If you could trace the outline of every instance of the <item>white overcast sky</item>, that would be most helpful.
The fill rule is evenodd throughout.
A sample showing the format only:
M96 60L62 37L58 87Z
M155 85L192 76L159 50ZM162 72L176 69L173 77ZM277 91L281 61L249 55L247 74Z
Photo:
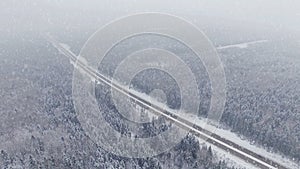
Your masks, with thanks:
M189 0L187 1L179 0L96 0L0 0L0 32L27 30L45 30L69 24L83 27L86 20L98 22L102 24L106 23L113 19L126 15L143 12L161 12L168 13L184 17L194 16L195 17L216 17L234 20L245 21L255 23L270 25L274 27L282 27L297 31L300 30L300 0Z

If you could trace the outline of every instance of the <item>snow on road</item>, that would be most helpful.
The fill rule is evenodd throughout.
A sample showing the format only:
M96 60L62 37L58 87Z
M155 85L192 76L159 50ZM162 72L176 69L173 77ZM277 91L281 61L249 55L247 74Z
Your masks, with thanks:
M216 123L213 123L207 120L208 119L201 118L191 113L184 113L184 111L178 111L170 109L165 105L161 103L147 95L130 89L130 91L136 95L145 99L153 104L160 106L169 111L174 113L182 118L183 118L198 125L203 128L215 133L224 138L240 145L241 146L253 151L263 156L266 156L272 160L280 163L290 168L298 168L298 165L292 161L278 154L271 153L261 147L255 146L257 145L253 145L248 141L242 139L234 133L228 130L222 129L215 126ZM243 168L252 169L257 167L252 164L246 162L238 157L230 154L224 150L199 138L199 142L206 145L211 146L218 161L225 160L229 166L234 166L238 168Z
M236 134L228 130L223 129L210 124L207 120L207 119L200 118L193 114L183 113L178 113L179 116L185 119L195 123L200 126L203 127L208 130L213 132L218 135L239 145L257 153L263 156L265 156L289 168L299 169L299 164L298 164L290 159L287 158L282 155L271 152L269 152L265 149L262 147L257 146L259 145L251 144L250 140L245 140L240 137ZM215 146L211 146L215 151L216 155L221 159L223 160L224 158L228 159L225 161L228 161L233 164L236 163L237 166L241 165L245 163L246 165L242 165L247 168L251 167L250 168L254 167L254 166L247 163L234 156L228 154L224 151ZM202 142L204 141L202 140L198 140Z
M216 127L216 123L208 121L206 118L201 118L194 114L190 113L186 113L183 111L178 111L168 108L166 105L159 102L156 99L152 98L146 94L138 92L132 89L129 89L130 92L148 101L169 111L174 113L182 118L183 118L200 126L201 127L237 144L259 154L267 157L274 161L275 161L289 168L295 169L299 169L299 164L286 157L282 155L271 152L269 152L264 148L257 145L253 144L248 140L243 139L236 134L228 130L223 129L219 127ZM201 139L199 139L199 143L210 145L214 151L215 155L217 156L218 160L226 160L229 165L234 166L240 168L248 168L246 169L258 168L251 164L246 162L239 158L235 156L230 154L222 149L218 147L208 143ZM123 86L119 84L121 87L130 88L127 86Z
M263 156L266 156L272 160L282 164L290 168L299 168L299 165L289 159L284 157L281 155L269 152L263 148L251 144L248 140L244 140L231 131L218 128L206 119L199 118L198 116L190 113L185 113L168 109L165 105L160 103L143 93L138 92L128 88L130 86L124 86L117 83L118 85L128 89L132 93L153 103L170 111L175 113L181 117L194 123L208 130L217 134L222 137L238 144L241 146L253 151ZM229 154L225 151L213 145L211 145L215 153L220 160L226 160L230 165L235 166L241 168L256 168L255 166L244 161L234 156ZM234 48L232 47L243 48L247 48L249 45L268 42L268 40L261 40L257 41L224 46L217 48L219 49ZM201 143L210 144L200 139L199 140Z
M249 47L249 45L252 45L260 43L265 43L269 41L267 40L256 40L258 41L254 41L242 43L229 45L217 47L217 49L221 49L236 48L241 48L241 49Z

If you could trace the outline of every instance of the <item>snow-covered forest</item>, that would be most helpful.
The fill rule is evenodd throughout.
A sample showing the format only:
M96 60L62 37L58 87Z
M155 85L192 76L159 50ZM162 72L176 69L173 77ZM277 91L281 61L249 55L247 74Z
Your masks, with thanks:
M187 169L194 168L205 169L256 168L253 164L237 158L225 150L221 154L218 148L189 133L174 147L153 157L141 158L129 158L116 155L95 143L83 128L75 108L72 95L74 63L61 53L44 37L49 33L59 42L68 45L75 55L79 55L82 48L88 39L101 27L117 18L143 12L160 12L178 16L193 24L203 32L211 42L219 56L226 75L226 103L220 121L212 123L220 136L237 143L243 142L244 147L263 156L274 156L285 160L288 168L299 168L300 164L300 46L299 3L288 0L284 2L261 2L257 0L242 3L234 0L223 2L207 1L175 2L168 0L162 2L155 0L155 4L149 1L128 3L118 0L95 2L48 0L39 1L33 0L23 1L5 0L0 2L0 152L0 169L21 168L100 168L149 169L158 168ZM190 116L200 123L207 117L211 106L212 88L206 67L193 51L184 44L169 37L146 34L127 38L109 51L99 66L97 71L109 77L113 77L116 66L128 55L139 50L149 48L160 48L178 55L195 76L199 91L200 99L199 111ZM170 129L174 124L162 117L155 117L146 109L138 107L137 111L150 122L138 124L133 133L113 102L110 87L101 83L94 83L97 104L109 124L124 137L139 138L152 137ZM150 69L139 72L131 81L130 88L149 96L155 88L165 92L165 98L161 100L171 109L180 109L181 103L180 87L169 73ZM271 157L275 161L281 163L280 159ZM176 24L171 31L177 32Z

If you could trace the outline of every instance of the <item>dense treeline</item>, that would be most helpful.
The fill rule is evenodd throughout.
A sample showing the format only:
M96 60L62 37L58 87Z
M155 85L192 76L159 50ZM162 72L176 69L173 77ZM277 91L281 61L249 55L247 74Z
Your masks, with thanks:
M106 151L92 142L85 133L80 124L76 116L72 101L72 67L67 59L59 54L51 47L42 40L34 40L29 43L14 44L5 54L15 59L13 60L8 59L5 66L1 72L1 77L10 76L15 80L7 81L12 84L5 88L10 95L1 90L1 96L11 104L1 105L1 111L13 111L23 116L15 116L11 120L11 116L7 116L5 120L10 120L15 122L12 131L5 131L1 129L1 141L2 139L0 154L0 168L106 168L138 168L142 169L161 168L217 168L215 169L227 168L224 161L219 162L213 154L213 149L204 145L200 145L197 139L193 135L188 135L175 147L169 151L154 157L142 159L132 159L116 156ZM159 134L160 132L168 129L169 124L162 123L162 125L157 126L152 124L141 126L139 136L145 137L151 135ZM105 118L118 130L128 134L126 127L121 125L116 113L112 113ZM110 110L115 110L109 104L98 102ZM37 103L32 111L26 107L33 107L32 102ZM25 84L19 79L25 79L31 83ZM15 44L21 52L14 53L15 49ZM23 95L25 99L15 100L22 97ZM1 125L11 125L6 122ZM7 143L14 142L11 146ZM28 89L34 89L35 93Z

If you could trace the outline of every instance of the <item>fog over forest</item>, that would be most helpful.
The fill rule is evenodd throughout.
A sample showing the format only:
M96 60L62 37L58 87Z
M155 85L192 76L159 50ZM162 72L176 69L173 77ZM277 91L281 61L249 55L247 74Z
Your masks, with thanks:
M0 5L0 160L0 168L111 168L139 168L143 169L162 168L182 169L199 168L211 169L236 168L260 168L260 166L244 160L211 143L200 138L192 132L188 133L180 142L170 149L151 157L139 158L131 158L117 155L98 144L86 130L74 101L74 77L78 67L55 46L47 37L49 35L77 56L84 53L82 50L88 39L98 30L122 17L145 13L166 14L180 18L197 27L208 39L220 59L226 80L226 100L219 121L208 119L212 95L212 83L206 66L187 45L171 38L152 34L133 36L124 40L110 50L97 68L97 72L111 78L116 68L129 54L149 48L160 48L179 56L195 76L199 96L199 111L192 114L175 114L181 117L194 121L198 125L207 120L212 120L208 125L220 137L233 142L259 155L262 160L268 159L288 168L299 168L300 164L300 0L228 0L224 1L210 0L193 0L189 1L171 0L103 0L99 1L95 0L1 0ZM90 81L94 89L89 91L94 97L103 117L113 129L120 133L119 138L126 137L134 139L152 137L168 131L175 125L162 116L156 116L147 108L132 102L139 117L150 122L135 124L124 117L115 104L110 87L100 82ZM177 110L182 104L180 88L173 76L160 70L148 70L138 71L128 86L133 90L152 97L164 94L162 99L158 98L168 109ZM123 24L124 30L130 29L130 25ZM175 24L171 31L175 32L179 29Z

